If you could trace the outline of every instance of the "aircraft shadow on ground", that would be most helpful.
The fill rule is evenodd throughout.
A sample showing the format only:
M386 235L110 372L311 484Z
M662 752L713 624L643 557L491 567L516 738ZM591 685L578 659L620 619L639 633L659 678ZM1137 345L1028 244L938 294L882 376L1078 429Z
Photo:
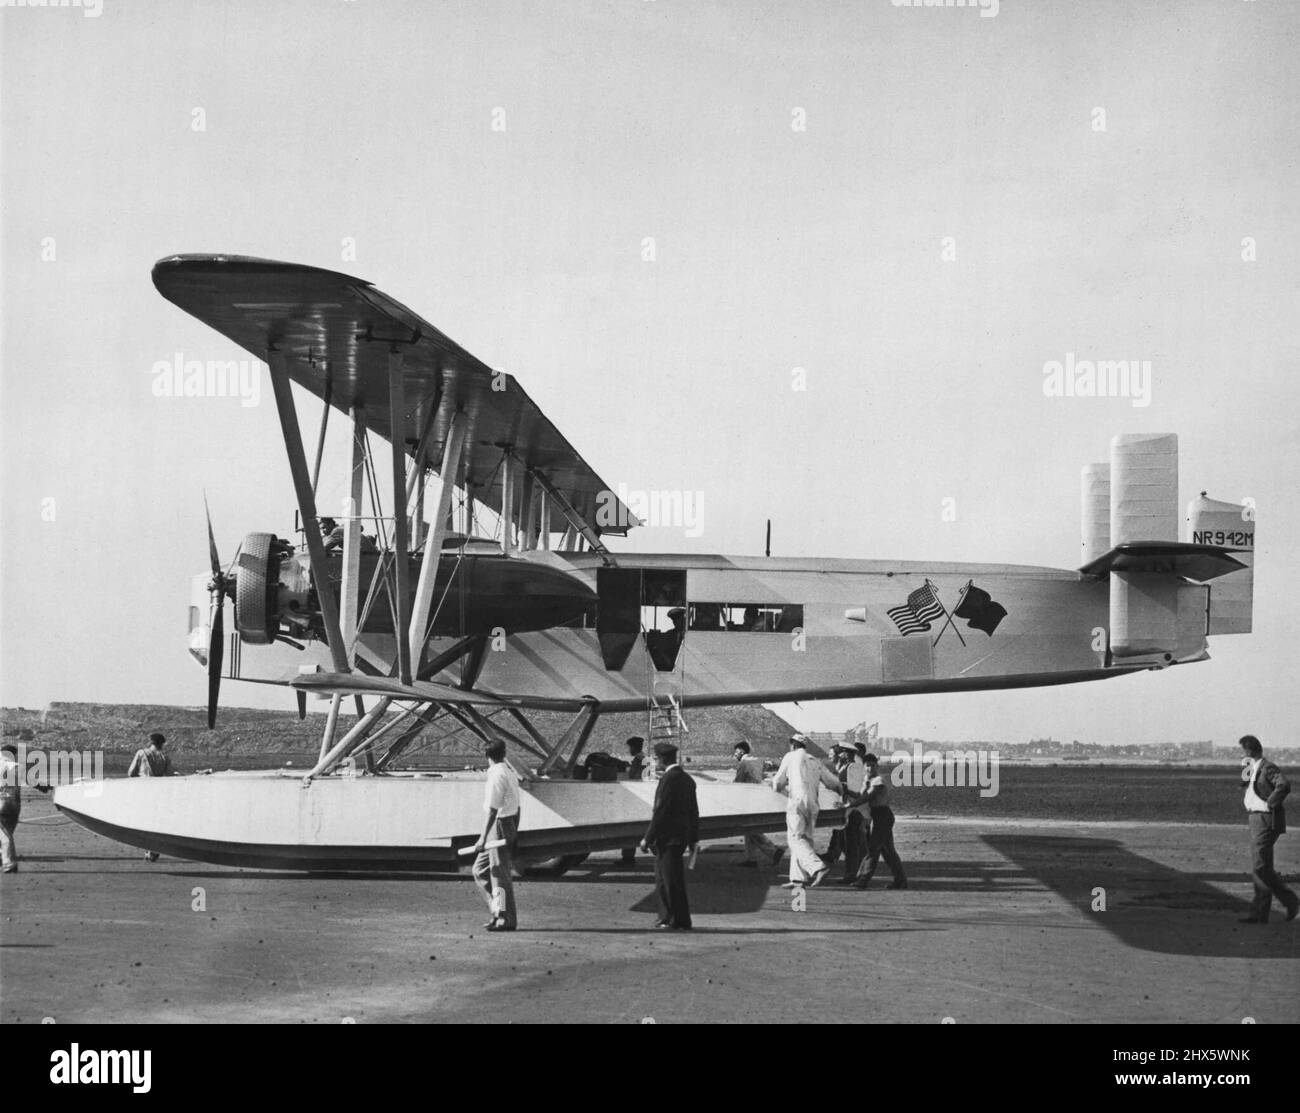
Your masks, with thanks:
M1236 919L1249 913L1249 900L1232 896L1206 882L1226 875L1186 873L1131 852L1118 840L1100 838L1008 835L982 836L984 842L1114 935L1119 941L1133 948L1167 954L1212 957L1292 958L1291 932L1295 925L1283 923L1283 914L1275 904L1269 925L1239 924ZM1097 889L1104 890L1106 910L1093 910ZM1226 879L1248 882L1245 872Z
M688 888L692 911L704 914L734 914L756 912L762 909L772 890L785 876L784 872L748 870L712 863L688 874ZM441 882L472 881L468 870L459 873L441 872L300 872L240 870L216 867L209 870L174 869L164 871L170 875L198 880L263 880L314 882L336 880L358 883L373 882L415 882L427 884ZM631 911L655 911L653 861L641 860L636 868L628 868L620 863L596 860L575 867L560 877L526 877L515 880L516 886L624 885L645 891Z

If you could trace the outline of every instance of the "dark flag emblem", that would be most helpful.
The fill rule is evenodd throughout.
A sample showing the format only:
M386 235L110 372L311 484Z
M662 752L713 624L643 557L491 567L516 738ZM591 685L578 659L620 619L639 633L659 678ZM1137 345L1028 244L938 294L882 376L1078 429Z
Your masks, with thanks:
M965 619L969 627L984 632L991 637L999 624L1008 614L1007 610L991 598L988 592L973 585L972 580L967 586L952 613L954 617Z
M930 631L931 623L946 614L935 593L931 584L927 579L924 585L910 593L906 603L886 611L902 635Z

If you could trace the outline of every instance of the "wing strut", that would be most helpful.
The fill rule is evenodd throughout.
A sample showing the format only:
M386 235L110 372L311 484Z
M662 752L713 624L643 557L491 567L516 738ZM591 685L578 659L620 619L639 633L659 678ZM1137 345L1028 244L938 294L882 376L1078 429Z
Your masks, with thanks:
M448 532L449 513L464 446L467 421L464 413L456 413L447 434L439 478L439 493L430 531L425 543L413 610L410 623L408 660L414 668L418 669L426 641L426 635L443 544Z
M347 673L350 667L341 632L337 605L330 590L323 542L316 513L315 499L307 466L301 432L297 418L285 352L273 349L266 353L280 423L307 544L310 562L333 665L338 672Z
M591 548L600 554L605 564L611 567L617 566L617 562L609 551L600 540L597 532L582 516L563 493L553 485L541 471L530 466L527 471L542 488L545 493L551 497L569 522L571 528L585 537Z
M576 715L560 739L550 751L549 755L537 771L540 776L545 776L562 765L569 768L576 764L577 759L585 746L600 714L600 707L597 701L590 699ZM572 753L566 758L564 752L571 742L573 746Z
M323 398L323 408L312 475L312 487L313 493L317 490L325 443L331 407L333 381L331 368L327 364L325 372L325 380Z
M337 744L326 754L319 759L316 765L305 776L305 780L309 780L324 773L367 736L374 725L382 716L392 702L392 698L384 695L368 713L361 717Z
M363 488L365 472L366 419L364 409L357 403L350 406L351 426L351 463L348 500L346 508L340 591L341 609L341 627L345 648L350 663L355 660L358 625L358 603L360 595L360 547Z
M408 528L406 488L405 393L401 350L394 344L389 353L390 440L392 465L392 491L395 543L396 642L398 670L401 683L409 686L411 682L410 623L410 601L408 593Z

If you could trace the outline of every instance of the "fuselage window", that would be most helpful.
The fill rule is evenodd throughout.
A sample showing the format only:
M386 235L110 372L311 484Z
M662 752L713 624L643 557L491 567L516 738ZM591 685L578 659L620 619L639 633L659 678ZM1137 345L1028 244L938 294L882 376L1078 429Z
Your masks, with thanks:
M803 606L793 604L726 604L697 602L690 605L689 630L704 632L791 632L803 626Z

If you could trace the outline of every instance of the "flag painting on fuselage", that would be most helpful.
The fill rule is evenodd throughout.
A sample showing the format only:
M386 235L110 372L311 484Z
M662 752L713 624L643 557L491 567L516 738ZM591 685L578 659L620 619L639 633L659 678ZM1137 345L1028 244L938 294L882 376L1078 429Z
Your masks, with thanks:
M953 612L954 617L965 619L969 627L985 632L990 638L1001 621L1009 613L1003 606L992 599L989 593L977 587L970 580Z
M933 622L946 615L928 579L923 586L910 593L906 603L896 607L888 609L887 613L903 635L929 631Z

